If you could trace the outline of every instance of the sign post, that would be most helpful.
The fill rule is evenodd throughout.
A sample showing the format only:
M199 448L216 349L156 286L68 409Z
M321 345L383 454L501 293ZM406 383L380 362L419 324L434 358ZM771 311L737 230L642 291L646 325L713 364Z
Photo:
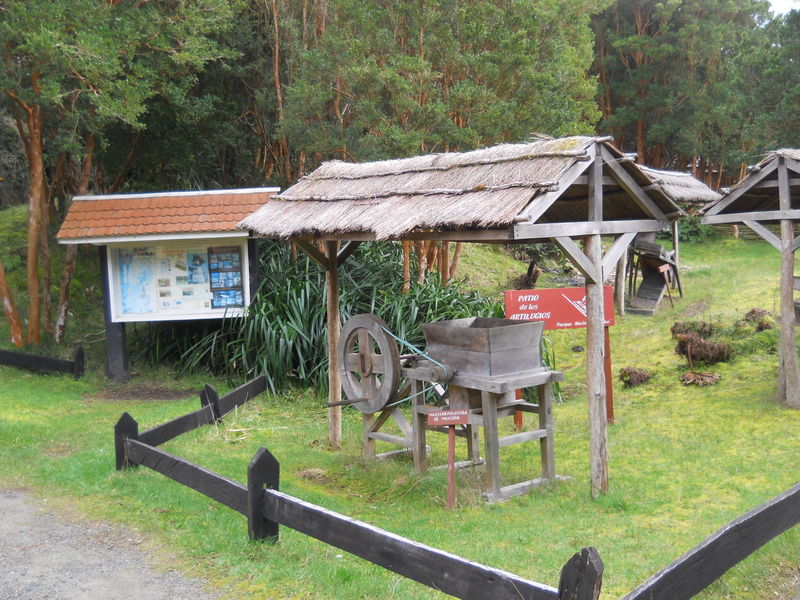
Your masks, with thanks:
M586 292L584 287L538 289L530 290L505 290L505 313L507 319L545 321L544 330L586 328ZM607 421L614 422L609 329L614 324L613 297L613 286L604 286L604 331L605 337L604 366L606 385L606 399ZM521 428L521 424L515 414L515 427Z
M427 425L432 426L448 426L448 472L447 505L447 509L453 509L455 505L455 426L459 424L469 424L469 410L465 409L456 409L452 410L444 410L428 413Z

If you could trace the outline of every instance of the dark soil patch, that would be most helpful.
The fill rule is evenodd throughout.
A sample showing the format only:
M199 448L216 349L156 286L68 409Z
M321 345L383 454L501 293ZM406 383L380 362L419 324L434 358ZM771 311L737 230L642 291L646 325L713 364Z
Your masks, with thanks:
M199 396L199 390L191 389L177 389L149 383L133 383L129 384L119 384L109 385L97 394L86 395L86 399L93 400L157 400L161 401L170 400L184 400L192 397Z
M707 303L704 301L697 301L688 307L683 313L687 317L695 317L698 315L703 313L707 308Z

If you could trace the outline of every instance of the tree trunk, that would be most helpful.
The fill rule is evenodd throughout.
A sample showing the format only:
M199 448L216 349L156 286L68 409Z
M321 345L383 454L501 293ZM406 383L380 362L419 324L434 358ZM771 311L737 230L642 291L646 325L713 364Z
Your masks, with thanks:
M407 241L402 241L402 261L403 259L402 267L403 285L402 289L404 293L410 291L410 246L411 242Z
M455 276L462 249L462 242L457 242L454 251L452 259L450 264L448 280L452 280Z
M42 138L40 108L37 104L28 111L29 160L30 178L28 196L27 281L29 305L27 342L33 344L38 344L41 340L41 285L39 273L40 254L39 249L42 224L41 219L43 206L44 182L45 178Z
M9 331L12 343L18 347L22 347L24 342L23 337L23 326L13 299L13 295L7 281L4 266L0 259L0 302L2 302L4 312L9 325Z

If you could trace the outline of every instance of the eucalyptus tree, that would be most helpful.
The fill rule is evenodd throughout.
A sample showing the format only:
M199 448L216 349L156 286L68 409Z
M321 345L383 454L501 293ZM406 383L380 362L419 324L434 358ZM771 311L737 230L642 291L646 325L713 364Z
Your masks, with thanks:
M149 102L158 96L176 103L189 103L196 76L207 64L231 54L219 40L229 27L238 4L236 0L165 0L158 2L115 0L5 0L0 7L0 54L3 66L0 76L2 97L11 112L25 150L29 172L27 266L28 294L28 344L41 341L41 302L45 302L45 328L50 328L49 249L47 231L53 192L70 180L67 192L85 192L89 187L94 149L103 143L103 130L115 121L140 129ZM0 286L4 309L12 326L13 342L22 345L20 322L7 287ZM77 156L75 177L68 177L68 163ZM44 274L44 286L40 280L40 269Z

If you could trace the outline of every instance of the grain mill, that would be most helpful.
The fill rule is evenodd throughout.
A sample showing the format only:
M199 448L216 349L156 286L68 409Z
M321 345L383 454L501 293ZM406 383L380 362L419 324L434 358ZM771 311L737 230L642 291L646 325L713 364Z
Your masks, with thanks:
M422 324L428 347L424 353L394 336L380 318L370 313L352 316L342 327L339 350L342 386L347 399L344 403L354 405L363 414L363 443L365 457L376 457L376 440L401 445L399 452L412 451L415 469L420 472L427 470L428 457L426 439L427 431L441 431L445 429L427 426L427 413L444 409L465 409L469 411L469 423L460 427L457 435L466 439L468 459L458 466L485 464L485 498L492 502L518 495L555 477L552 416L552 382L563 380L563 374L542 365L539 348L544 323L477 317ZM502 486L500 473L500 448L537 440L540 446L541 477ZM512 415L517 411L538 414L538 428L499 437L498 419ZM539 402L531 403L517 397L517 389L536 388ZM432 406L424 403L424 392L433 388L445 406ZM398 425L401 435L382 432L381 428L391 419ZM399 405L411 399L411 423L403 414ZM414 353L400 355L397 346L398 340L413 349ZM480 428L484 430L484 459L480 452Z

